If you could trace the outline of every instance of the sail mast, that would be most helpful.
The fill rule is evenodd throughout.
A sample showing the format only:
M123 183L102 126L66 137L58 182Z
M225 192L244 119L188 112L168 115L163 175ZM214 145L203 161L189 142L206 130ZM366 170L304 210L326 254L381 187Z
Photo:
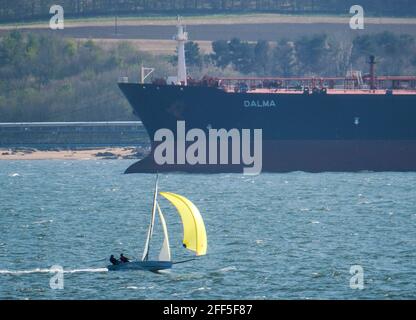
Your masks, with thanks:
M156 209L157 204L158 184L158 174L156 178L155 190L154 195L152 212L151 221L149 226L148 233L143 254L142 261L147 261L148 259L150 247L150 241L152 237L154 228Z

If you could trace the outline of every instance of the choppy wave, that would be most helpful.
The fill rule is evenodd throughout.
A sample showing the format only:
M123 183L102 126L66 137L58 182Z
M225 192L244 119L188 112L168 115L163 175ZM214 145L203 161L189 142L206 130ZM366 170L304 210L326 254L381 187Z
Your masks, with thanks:
M51 273L56 272L56 269L50 268L34 268L36 269L24 270L7 270L9 269L0 270L0 274L13 275L38 274L36 273ZM65 270L64 268L64 273L68 274L77 273L99 272L106 272L109 270L106 268L85 268L83 269L69 269Z
M18 177L21 175L18 173L11 173L7 176L12 177Z
M44 224L51 223L54 221L51 219L49 220L42 220L33 222L33 224L39 225L37 224Z
M335 173L309 174L305 173L273 174L265 173L256 177L254 185L238 174L200 175L172 174L161 176L161 183L166 190L175 190L190 197L200 209L205 221L209 240L208 255L188 264L178 264L163 276L147 272L107 272L108 257L110 253L136 254L142 247L147 230L154 176L150 174L135 176L121 176L128 164L124 161L66 163L57 161L35 162L0 162L0 170L6 178L0 180L0 203L2 235L0 239L0 296L12 299L190 299L194 298L213 299L352 299L415 298L416 272L414 266L416 255L414 234L416 185L416 173L391 173L361 174ZM173 255L177 261L191 256L181 248L183 230L180 219L168 203L164 203ZM49 280L54 274L51 266L55 263L64 266L66 290L61 291L49 290ZM365 290L353 291L349 285L351 265L362 264L366 285ZM158 223L152 254L157 254L163 238L163 233ZM20 177L7 177L18 172Z
M234 266L228 266L230 267L225 267L218 270L217 272L223 273L228 272L235 271L238 269Z

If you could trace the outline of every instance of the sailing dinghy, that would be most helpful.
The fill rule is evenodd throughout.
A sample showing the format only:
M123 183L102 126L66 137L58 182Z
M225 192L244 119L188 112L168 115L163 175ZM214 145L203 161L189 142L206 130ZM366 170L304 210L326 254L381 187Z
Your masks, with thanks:
M206 254L207 250L207 237L204 222L198 208L188 199L178 194L167 192L158 192L158 176L156 181L151 219L148 231L143 254L141 260L133 261L125 263L121 263L116 265L110 265L106 268L111 271L124 270L140 270L157 271L172 268L174 263L171 258L171 254L167 226L164 216L158 202L158 193L175 206L181 218L183 226L183 246L187 249L195 252L196 256L201 256ZM158 260L149 260L150 244L153 235L156 216L156 210L158 213L159 219L163 229L164 237L163 245L159 254Z

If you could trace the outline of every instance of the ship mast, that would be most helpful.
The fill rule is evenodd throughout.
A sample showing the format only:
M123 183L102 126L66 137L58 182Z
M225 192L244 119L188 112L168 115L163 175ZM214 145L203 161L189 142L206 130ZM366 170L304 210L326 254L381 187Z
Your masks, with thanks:
M375 56L371 55L369 59L370 69L370 88L371 90L375 90L377 88L376 85L376 81L375 66L376 62L375 61Z
M178 17L178 21L177 26L178 30L177 34L174 38L177 42L178 43L177 47L178 53L178 69L177 80L179 84L187 86L187 72L186 68L185 49L185 43L187 42L188 38L188 33L184 31L184 26L179 16Z

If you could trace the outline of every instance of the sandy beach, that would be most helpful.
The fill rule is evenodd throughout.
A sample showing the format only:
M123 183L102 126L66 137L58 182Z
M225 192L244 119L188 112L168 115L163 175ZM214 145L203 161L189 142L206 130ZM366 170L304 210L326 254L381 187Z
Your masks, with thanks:
M47 150L25 149L0 149L0 160L83 160L106 159L133 159L141 157L141 153L136 148L128 147L124 148L97 148L91 149L69 150Z

